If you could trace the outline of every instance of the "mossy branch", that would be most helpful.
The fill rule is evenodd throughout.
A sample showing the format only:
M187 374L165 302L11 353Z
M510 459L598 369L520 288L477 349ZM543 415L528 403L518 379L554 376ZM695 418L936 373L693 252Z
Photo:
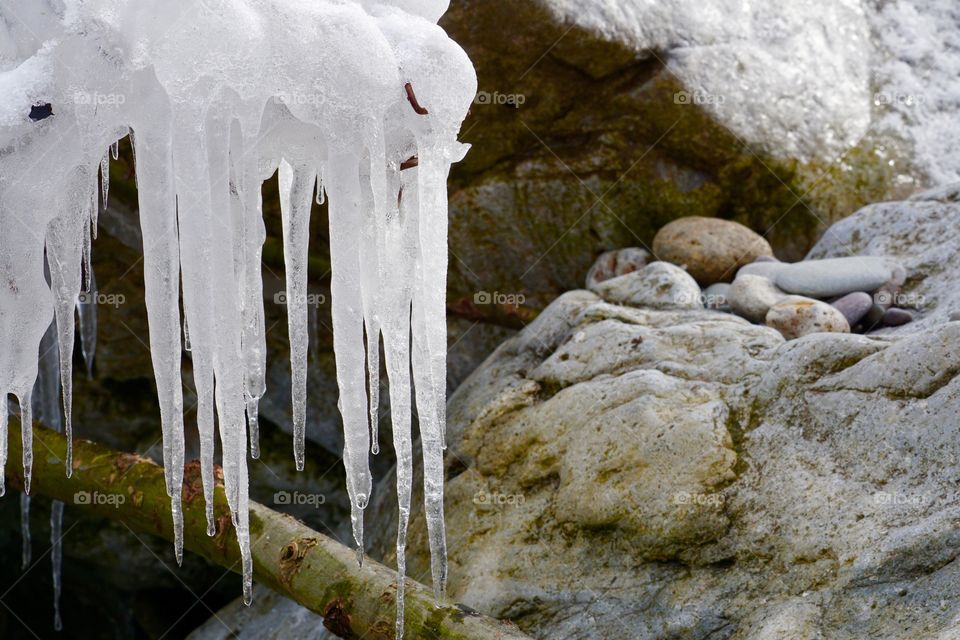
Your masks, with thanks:
M392 569L368 559L359 568L355 551L311 529L295 519L251 501L250 510L251 541L255 580L325 617L325 625L340 638L395 639L396 574ZM150 460L134 454L117 452L87 441L74 441L73 478L65 477L66 441L63 435L35 425L32 492L111 519L120 520L134 530L173 540L169 501L165 489L163 469ZM435 600L431 589L407 579L405 616L406 638L446 640L518 640L526 638L514 625L485 617L465 607ZM198 463L185 466L183 504L185 548L235 572L240 566L239 552L222 484L218 484L215 493L216 536L207 537L202 489ZM20 422L11 416L6 476L9 488L22 489ZM79 493L92 499L75 499Z

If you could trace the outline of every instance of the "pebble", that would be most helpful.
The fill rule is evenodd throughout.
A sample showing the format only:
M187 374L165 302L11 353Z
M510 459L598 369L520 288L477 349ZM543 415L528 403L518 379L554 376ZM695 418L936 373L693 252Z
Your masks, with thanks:
M827 303L814 299L797 296L789 296L769 309L766 318L766 324L777 330L788 340L799 338L814 333L828 332L841 333L850 333L850 325L840 311Z
M903 309L894 307L887 310L882 317L882 321L883 325L890 327L902 326L913 321L914 317L910 311Z
M724 219L692 216L674 220L659 230L653 241L653 253L658 259L682 266L699 282L704 285L733 280L739 268L754 261L758 256L772 256L772 248L765 239L744 225Z
M773 281L779 273L789 266L789 264L780 262L770 262L756 261L740 268L737 273L737 277L744 275L755 275L764 277Z
M890 281L898 266L887 258L866 256L812 260L789 264L775 276L775 284L785 292L816 298L826 298L839 296L858 291L873 291Z
M844 316L851 327L856 325L867 315L874 303L872 296L865 292L855 292L846 295L832 302L832 306L839 310Z
M867 313L856 327L854 327L854 331L858 333L866 333L875 329L881 325L883 317L887 309L882 305L874 303Z
M649 264L639 270L607 280L591 287L592 291L608 302L638 307L645 307L657 309L702 309L700 286L686 271L672 264L658 261Z
M650 262L651 256L649 252L641 248L635 247L629 247L605 252L598 257L588 272L586 278L586 285L588 289L602 282L618 276L637 271L645 266Z
M731 285L726 283L716 283L704 289L702 296L705 308L713 310L724 311L732 311L729 302L729 292Z
M950 321L960 321L960 311L955 311L950 313L949 318Z
M735 313L753 322L760 323L764 322L769 309L786 297L785 293L776 287L771 280L760 276L747 274L736 278L728 291L728 303Z

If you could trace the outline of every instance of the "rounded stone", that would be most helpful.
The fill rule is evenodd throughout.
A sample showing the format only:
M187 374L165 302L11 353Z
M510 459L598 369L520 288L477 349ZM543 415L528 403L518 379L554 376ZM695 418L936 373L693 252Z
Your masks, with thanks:
M692 216L676 219L660 229L653 240L653 252L658 259L682 266L699 282L704 285L733 280L739 268L754 261L759 256L772 256L772 247L763 237L741 224L723 219Z
M788 265L776 275L775 282L780 289L789 293L816 298L826 298L839 296L858 291L873 291L890 281L897 265L887 258L867 256L851 257L804 261Z
M863 292L853 292L842 297L832 302L832 306L839 310L844 316L852 328L863 319L870 310L874 303L873 299L870 294Z
M764 277L773 281L781 271L789 265L778 261L774 262L755 261L740 268L737 273L737 277L744 275L755 275Z
M702 296L705 308L713 310L726 311L730 311L729 298L729 292L731 285L726 283L716 283L704 289Z
M770 308L766 317L766 324L780 332L786 339L791 340L815 333L831 332L836 333L850 333L850 325L840 311L827 303L814 299L797 296L789 296Z
M785 293L777 288L770 279L761 276L748 274L737 277L731 285L728 291L728 302L733 312L755 323L763 323L770 308L786 297Z
M960 321L960 311L955 311L950 313L949 318L950 321Z
M901 326L913 321L914 317L910 311L903 309L894 307L887 310L882 317L882 324L889 327Z
M648 264L651 258L650 253L642 248L630 247L605 252L598 257L588 272L586 278L586 285L588 289L604 281L639 270Z
M700 288L694 279L684 270L667 262L655 261L639 270L594 285L591 289L607 302L632 306L659 309L702 309Z
M874 303L854 329L858 333L866 333L875 329L881 326L883 317L887 309L884 305Z

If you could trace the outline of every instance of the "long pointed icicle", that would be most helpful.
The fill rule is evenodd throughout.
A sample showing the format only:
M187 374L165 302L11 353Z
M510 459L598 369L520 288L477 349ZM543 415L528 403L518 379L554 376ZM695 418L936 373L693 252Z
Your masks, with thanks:
M86 189L85 208L75 210L53 221L47 231L46 241L51 290L54 295L54 307L57 329L65 427L68 446L65 464L67 477L72 476L72 394L73 356L76 322L75 310L81 289L81 265L84 258L84 243L94 201L95 181L91 174L80 173L76 181ZM90 303L95 305L96 292L91 291L86 295L91 296Z
M175 538L182 540L181 502L184 458L184 429L181 369L181 333L179 304L180 260L172 159L172 124L170 110L164 110L154 115L153 121L141 131L134 123L138 134L131 141L137 157L136 168L141 229L144 240L144 282L153 368L157 386L163 437L163 452L165 477L173 513ZM158 87L149 84L141 90L159 100Z
M359 248L360 235L357 223L359 218L362 197L359 179L359 158L349 153L342 153L330 158L325 175L329 202L331 270L331 299L334 349L338 373L339 403L345 434L344 463L347 475L347 486L351 504L351 517L354 539L358 546L358 558L363 558L363 513L368 503L372 486L369 464L369 437L367 396L364 371L366 362L364 346Z
M378 248L387 263L398 266L395 270L387 272L383 309L383 329L385 360L388 374L393 440L397 464L396 471L396 487L398 502L398 525L396 545L397 563L397 618L396 637L402 638L404 626L404 592L406 568L405 551L412 492L413 466L411 421L410 338L410 316L414 275L412 256L416 254L415 228L411 223L416 221L416 216L411 217L409 208L416 205L416 199L411 197L399 203L399 207L382 221L383 232L378 240ZM394 170L390 176L390 192L401 190L401 176Z
M313 201L316 171L301 163L291 164L284 160L279 167L280 200L281 204L286 285L286 308L287 312L292 376L294 451L297 470L303 470L305 440L308 348L308 251L310 214Z
M24 494L29 496L32 473L33 449L33 439L32 428L22 428L22 462L24 473L23 490ZM21 425L33 425L32 408L32 390L18 396L20 411Z

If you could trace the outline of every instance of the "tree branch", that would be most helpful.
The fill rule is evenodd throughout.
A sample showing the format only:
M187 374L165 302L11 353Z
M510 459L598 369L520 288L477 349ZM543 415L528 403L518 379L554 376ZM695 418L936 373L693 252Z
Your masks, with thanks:
M396 572L368 558L359 568L355 551L324 536L291 517L251 501L250 508L251 541L255 579L325 618L325 626L342 638L373 640L394 640ZM83 492L92 497L79 507L104 517L123 521L132 529L173 541L171 515L162 468L150 460L134 454L116 452L87 441L74 441L73 478L66 478L63 466L67 444L63 435L35 425L32 492L77 506L76 494ZM411 580L406 580L405 637L441 640L520 640L528 638L512 624L485 617L464 606L435 600L430 589ZM216 537L207 537L199 464L192 463L185 466L183 505L185 548L233 571L240 566L239 552L222 484L215 488ZM9 428L9 455L5 471L9 487L22 489L20 422L11 416Z

